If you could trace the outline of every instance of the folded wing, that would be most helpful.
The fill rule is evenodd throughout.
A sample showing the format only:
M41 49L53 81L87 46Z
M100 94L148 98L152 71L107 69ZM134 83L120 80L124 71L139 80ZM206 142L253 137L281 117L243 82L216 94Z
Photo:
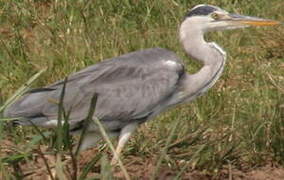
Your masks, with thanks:
M183 65L173 52L159 48L154 48L135 52L111 59L102 62L84 69L69 76L66 85L66 92L64 98L64 109L71 112L69 119L70 124L74 126L78 123L85 119L90 108L90 101L94 94L98 93L97 105L95 114L103 122L116 122L118 126L133 120L142 119L146 119L155 109L160 104L167 100L174 92L180 79L184 72ZM51 126L56 124L58 109L58 104L64 81L59 81L45 88L35 89L30 91L5 110L5 116L23 118L21 124L28 125L30 121L40 126Z

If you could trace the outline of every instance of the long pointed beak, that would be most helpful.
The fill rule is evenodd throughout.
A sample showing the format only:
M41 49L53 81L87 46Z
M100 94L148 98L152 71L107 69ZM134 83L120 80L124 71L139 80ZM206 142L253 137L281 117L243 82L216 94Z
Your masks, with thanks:
M256 17L246 16L235 14L229 14L229 16L228 20L232 22L234 24L238 25L242 25L259 26L272 26L281 24L283 24L279 22L274 20L258 18Z

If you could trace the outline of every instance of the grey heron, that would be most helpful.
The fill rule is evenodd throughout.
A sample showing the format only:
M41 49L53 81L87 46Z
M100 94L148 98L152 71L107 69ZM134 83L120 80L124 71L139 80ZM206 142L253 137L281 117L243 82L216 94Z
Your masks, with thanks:
M215 6L202 4L194 7L188 11L179 29L179 37L185 51L191 58L202 63L203 67L195 74L188 74L182 61L174 52L161 48L154 48L137 51L106 60L102 62L88 67L80 71L70 75L66 84L66 90L63 103L65 109L72 109L69 119L69 123L71 128L71 132L77 132L81 130L88 112L92 96L96 93L98 96L95 111L95 116L99 118L105 129L110 135L118 137L118 143L116 151L119 154L135 129L142 123L146 122L167 109L178 104L190 102L203 94L216 83L223 71L226 60L226 54L224 50L214 42L206 42L204 39L204 34L210 31L216 31L253 26L266 26L280 24L276 21L228 13L227 11ZM21 125L29 125L33 124L42 127L57 128L58 105L49 99L59 100L64 81L62 80L42 88L30 90L18 100L6 109L4 113L5 117L17 118L16 122ZM87 129L87 133L80 147L80 151L86 149L95 145L99 136L98 127L94 124L90 124Z

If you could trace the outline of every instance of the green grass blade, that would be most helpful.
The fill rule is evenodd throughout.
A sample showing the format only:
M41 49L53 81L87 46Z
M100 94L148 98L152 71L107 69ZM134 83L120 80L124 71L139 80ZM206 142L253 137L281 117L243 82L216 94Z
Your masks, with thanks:
M118 164L122 171L124 175L126 180L130 180L130 177L127 171L120 158L116 152L114 147L112 143L103 126L100 122L99 119L94 116L93 117L93 121L98 127L103 138L111 150L114 156L118 161ZM91 107L95 107L92 105L96 104L96 97L97 99L96 95L94 95L91 102Z
M78 179L80 180L84 180L86 179L88 174L96 163L101 159L102 155L101 152L100 154L96 154L96 156L89 162L84 166L83 170Z
M104 153L101 159L101 179L104 180L111 180L113 179L111 166L106 154Z
M178 124L179 124L179 122L177 119L171 128L170 133L166 141L165 147L164 147L162 151L155 167L155 169L152 176L151 175L151 180L155 180L159 171L161 165L163 160L166 155L168 148L172 140Z
M30 78L27 82L23 85L8 99L0 108L0 113L8 106L18 99L21 95L23 95L26 91L36 79L38 79L41 74L47 70L45 69L43 69L41 70Z
M63 137L65 133L64 134L64 129L62 123L64 116L64 98L66 89L67 79L68 78L65 78L60 96L60 98L58 106L58 116L57 120L56 139L56 150L57 148L56 155L56 163L55 167L57 176L60 180L65 180L67 179L64 173L64 166L62 160L62 152L64 145Z
M92 99L91 102L89 112L86 119L84 120L84 124L80 137L75 154L77 156L79 152L80 147L83 141L85 134L87 130L87 128L92 121L93 116L95 112L95 110L97 99L97 95L95 94Z

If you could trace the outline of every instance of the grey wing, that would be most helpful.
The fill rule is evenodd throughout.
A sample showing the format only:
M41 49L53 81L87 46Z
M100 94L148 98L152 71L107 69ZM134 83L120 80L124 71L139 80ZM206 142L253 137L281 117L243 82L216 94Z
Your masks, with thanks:
M103 121L109 121L126 122L137 119L142 119L152 113L157 106L171 96L175 89L183 72L183 66L178 58L171 52L164 49L155 48L127 54L89 67L70 76L66 85L66 93L64 99L64 106L65 110L71 110L70 119L70 124L74 126L85 118L88 112L92 96L96 93L98 94L97 106L95 115ZM51 121L57 118L58 107L57 103L62 90L63 81L60 81L41 89L36 89L31 91L14 104L8 108L5 114L11 117L23 117L38 120L38 124L46 125L48 121Z

